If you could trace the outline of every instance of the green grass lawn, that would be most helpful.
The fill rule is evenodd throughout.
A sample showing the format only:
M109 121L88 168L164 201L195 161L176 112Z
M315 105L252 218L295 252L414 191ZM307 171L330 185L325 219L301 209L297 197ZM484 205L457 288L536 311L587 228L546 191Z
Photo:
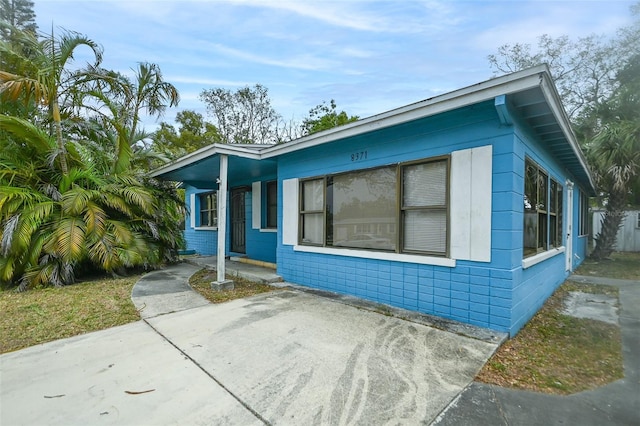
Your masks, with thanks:
M108 328L139 320L140 316L130 298L132 287L141 276L137 275L120 279L104 279L80 283L60 288L51 288L35 289L20 293L10 290L0 291L0 353L13 351L30 346L84 333Z
M574 273L579 275L607 277L611 278L620 279L640 280L640 252L614 252L609 260L595 261L587 258Z

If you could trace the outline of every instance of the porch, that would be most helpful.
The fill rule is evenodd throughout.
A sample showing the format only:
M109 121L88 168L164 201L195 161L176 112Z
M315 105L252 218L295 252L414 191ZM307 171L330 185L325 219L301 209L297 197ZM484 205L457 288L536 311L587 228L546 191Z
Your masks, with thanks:
M239 277L254 282L266 284L274 283L283 281L282 277L276 274L275 265L264 262L253 261L245 258L231 258L225 260L225 265L226 275L232 277ZM213 270L217 269L217 256L185 256L182 260L193 265Z

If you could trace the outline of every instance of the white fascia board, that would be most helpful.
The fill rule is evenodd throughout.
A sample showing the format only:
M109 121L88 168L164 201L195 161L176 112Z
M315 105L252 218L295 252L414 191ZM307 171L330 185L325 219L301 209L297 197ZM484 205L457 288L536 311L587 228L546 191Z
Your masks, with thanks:
M247 158L259 160L260 156L259 152L241 147L222 144L212 144L184 156L167 165L161 167L151 172L151 177L154 177L177 170L189 165L213 156L217 154L224 154Z
M590 169L577 141L568 117L561 101L560 96L551 80L550 75L546 75L541 82L542 92L549 106L557 120L558 124L561 128L567 139L571 148L575 154L582 167L586 172L591 188L595 191L595 184Z
M265 159L319 145L336 140L354 136L441 113L481 102L501 95L505 95L540 86L541 78L540 74L549 74L547 65L542 65L533 68L493 79L399 108L342 126L305 137L288 143L272 146L261 151L261 157Z

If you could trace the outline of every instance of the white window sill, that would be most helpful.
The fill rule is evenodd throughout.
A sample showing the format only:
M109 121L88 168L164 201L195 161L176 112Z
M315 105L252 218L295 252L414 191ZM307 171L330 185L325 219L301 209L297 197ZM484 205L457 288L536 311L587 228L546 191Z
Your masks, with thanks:
M452 268L456 266L456 260L447 258L436 257L393 253L363 250L343 249L298 245L294 245L294 251L342 256L380 260L384 260L401 262L440 266L448 267Z
M277 233L277 228L260 228L260 232L269 233Z
M528 257L522 260L522 268L526 269L537 264L549 259L557 255L565 252L565 246L560 246L562 247L552 249L544 252L542 252L530 257Z
M198 231L202 230L211 231L216 231L219 229L216 227L195 227L194 230Z

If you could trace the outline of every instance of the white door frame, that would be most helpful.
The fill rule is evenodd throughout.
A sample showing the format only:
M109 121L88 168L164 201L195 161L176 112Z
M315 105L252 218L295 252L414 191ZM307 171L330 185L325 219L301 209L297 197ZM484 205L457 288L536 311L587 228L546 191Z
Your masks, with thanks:
M566 236L565 250L566 264L566 270L571 272L573 269L573 208L574 204L573 200L574 192L573 190L574 186L573 182L567 179L566 182L567 189L567 193Z

